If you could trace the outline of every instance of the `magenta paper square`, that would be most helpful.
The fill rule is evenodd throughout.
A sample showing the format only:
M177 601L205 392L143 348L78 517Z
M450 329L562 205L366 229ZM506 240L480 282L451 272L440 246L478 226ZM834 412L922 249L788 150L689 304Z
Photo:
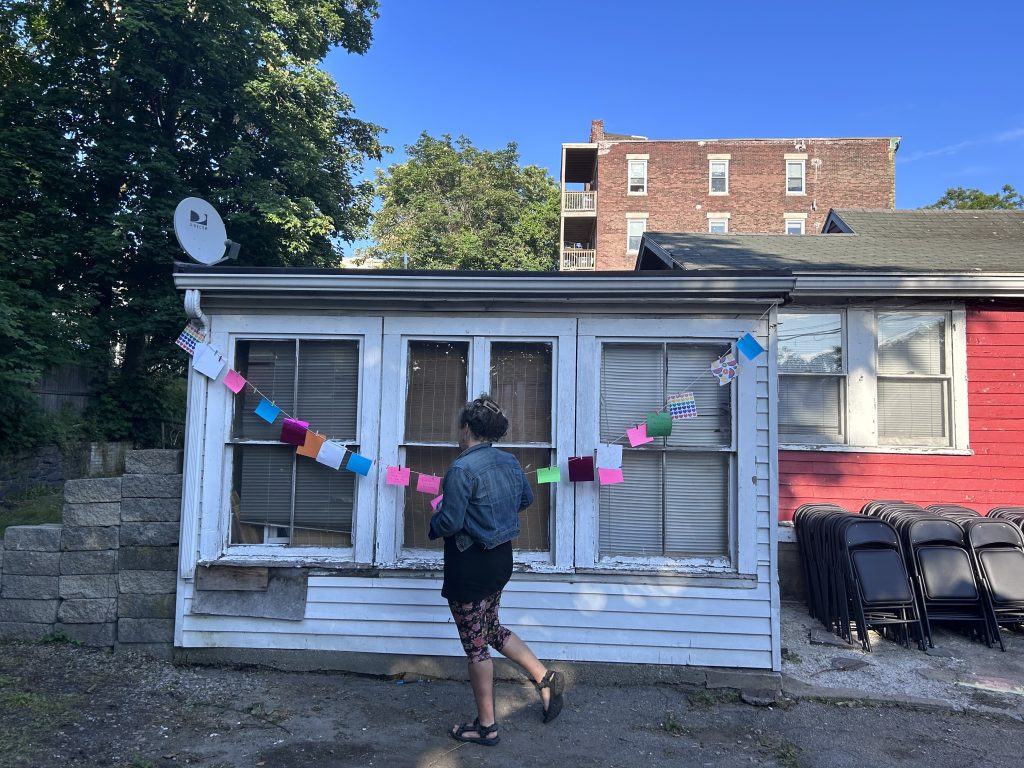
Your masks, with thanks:
M309 422L301 421L296 419L286 418L283 423L280 436L280 442L291 444L296 446L300 446L304 445Z

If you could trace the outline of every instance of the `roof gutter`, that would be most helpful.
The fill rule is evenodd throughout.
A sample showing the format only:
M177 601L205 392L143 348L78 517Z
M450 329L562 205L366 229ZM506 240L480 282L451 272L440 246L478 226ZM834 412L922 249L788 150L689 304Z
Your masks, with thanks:
M838 298L904 296L957 298L1024 298L1024 273L996 273L954 274L914 273L867 274L827 272L795 272L796 284L793 291L793 299L831 297Z

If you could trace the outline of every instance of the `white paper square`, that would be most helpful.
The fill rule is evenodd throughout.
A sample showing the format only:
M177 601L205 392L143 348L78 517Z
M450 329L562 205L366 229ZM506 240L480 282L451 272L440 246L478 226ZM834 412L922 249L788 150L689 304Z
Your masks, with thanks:
M325 441L322 445L316 457L316 461L337 470L340 468L345 452L345 447L331 441Z
M597 450L597 467L611 469L619 469L622 465L623 446L619 444L599 444Z
M212 379L216 379L224 368L226 363L214 349L209 344L197 344L194 352L192 367L200 373Z

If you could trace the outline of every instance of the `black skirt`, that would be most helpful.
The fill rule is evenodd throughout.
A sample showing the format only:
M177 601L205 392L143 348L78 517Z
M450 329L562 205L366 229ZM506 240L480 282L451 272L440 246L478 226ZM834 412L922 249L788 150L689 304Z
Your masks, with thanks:
M462 603L477 602L503 589L511 577L513 565L513 554L511 541L489 550L474 544L461 553L455 544L455 537L449 537L445 539L444 554L444 578L441 596L449 600Z

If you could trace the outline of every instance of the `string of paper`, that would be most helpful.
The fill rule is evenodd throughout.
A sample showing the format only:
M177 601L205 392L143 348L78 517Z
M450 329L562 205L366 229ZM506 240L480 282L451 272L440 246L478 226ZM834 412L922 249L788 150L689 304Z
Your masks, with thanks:
M601 485L624 483L622 467L623 446L618 442L627 437L631 447L637 447L671 435L674 422L695 418L698 414L695 394L689 390L698 380L709 373L718 379L720 385L727 385L738 375L739 365L733 347L748 360L753 360L766 351L754 335L748 332L678 392L669 396L663 404L614 440L600 444L592 455L568 457L568 482L597 482ZM307 457L336 470L344 469L366 477L375 461L310 428L310 424L285 412L238 372L228 367L224 356L207 342L201 328L190 322L182 331L175 343L192 356L192 368L212 380L219 380L235 395L247 386L260 400L253 413L268 424L273 424L283 415L279 442L295 446L297 455ZM385 485L408 487L413 486L412 475L416 475L415 491L431 495L431 505L435 510L441 502L441 477L402 466L387 466L384 476ZM559 483L563 477L558 465L534 469L539 484ZM773 304L758 318L757 324L777 305Z

